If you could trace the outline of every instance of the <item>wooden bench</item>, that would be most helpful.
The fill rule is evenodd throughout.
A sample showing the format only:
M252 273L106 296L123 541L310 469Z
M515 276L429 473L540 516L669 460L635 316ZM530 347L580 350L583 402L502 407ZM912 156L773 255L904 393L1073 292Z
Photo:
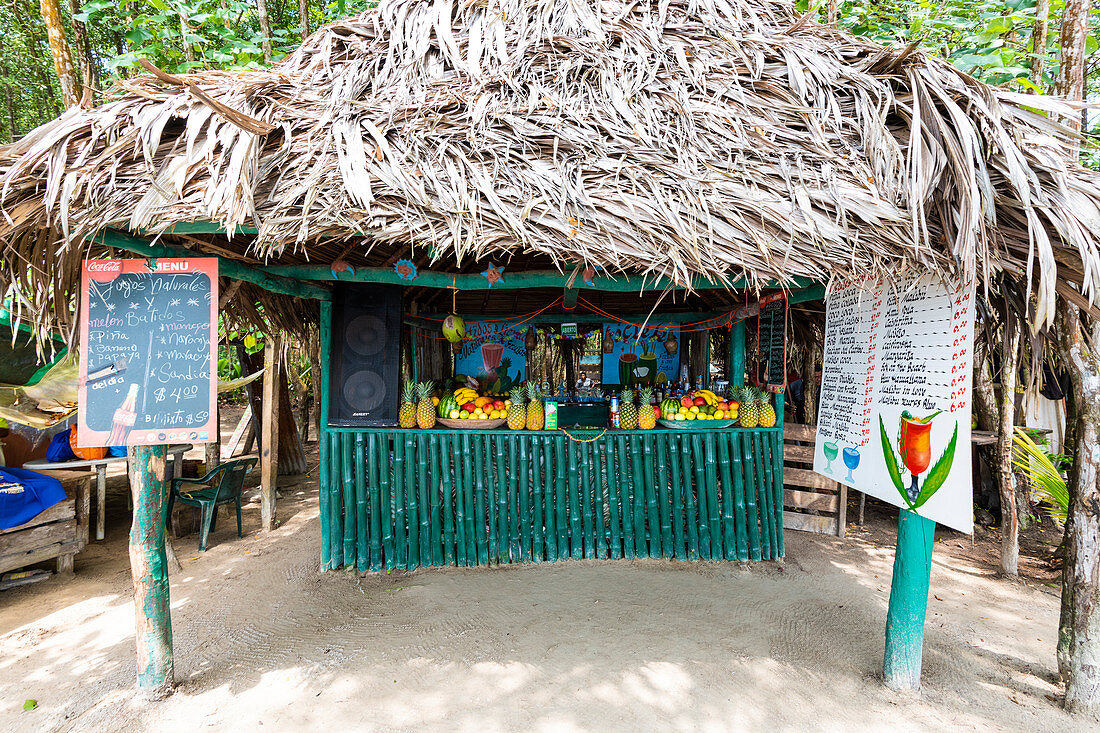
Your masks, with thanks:
M88 543L91 484L92 474L82 471L57 471L48 475L61 481L66 493L66 499L45 510L24 524L0 531L0 573L56 558L58 574L72 574L74 557Z
M812 471L816 432L816 427L793 423L784 423L784 507L783 520L784 528L844 536L846 519L847 487Z

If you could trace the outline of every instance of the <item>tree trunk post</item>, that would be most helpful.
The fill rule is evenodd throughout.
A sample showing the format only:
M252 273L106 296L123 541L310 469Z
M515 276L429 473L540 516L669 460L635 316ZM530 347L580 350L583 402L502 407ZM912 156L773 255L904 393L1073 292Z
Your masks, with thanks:
M261 450L261 522L264 530L273 530L275 521L279 441L279 391L282 344L281 336L268 337L265 343L264 360L263 407Z
M1015 412L1015 400L1021 329L1019 320L1006 301L1004 330L1003 335L1001 380L1002 390L998 424L997 447L997 481L1000 495L1002 548L1001 553L1001 573L1008 577L1016 577L1018 573L1019 539L1019 526L1014 478L1012 448Z
M221 463L221 424L220 405L216 409L216 413L215 431L211 436L212 440L205 447L205 469L207 473Z
M887 687L894 690L918 690L920 682L924 627L929 589L935 522L904 509L900 509L898 534L885 636L884 681Z
M128 448L130 481L134 508L129 547L134 594L138 690L148 699L159 699L170 693L174 685L172 642L165 534L166 482L166 445L136 446Z

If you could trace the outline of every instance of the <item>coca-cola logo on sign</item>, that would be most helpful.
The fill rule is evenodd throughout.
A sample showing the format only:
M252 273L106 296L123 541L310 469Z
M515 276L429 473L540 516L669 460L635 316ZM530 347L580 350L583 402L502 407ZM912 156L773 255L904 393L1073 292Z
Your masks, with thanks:
M97 261L87 261L86 265L89 272L112 272L117 273L121 271L121 262L116 260L99 260Z

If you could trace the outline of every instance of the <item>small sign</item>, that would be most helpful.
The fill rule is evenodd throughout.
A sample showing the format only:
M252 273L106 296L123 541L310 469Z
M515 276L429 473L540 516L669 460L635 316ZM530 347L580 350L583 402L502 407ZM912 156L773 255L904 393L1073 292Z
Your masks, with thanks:
M680 359L678 354L669 354L665 346L669 334L679 337L679 326L671 323L643 329L638 326L624 323L604 323L604 340L611 339L612 351L602 355L601 383L605 385L617 385L634 387L666 385L676 380L679 372Z
M218 259L163 259L91 260L83 262L80 318L78 432L78 447L163 444L171 442L209 442L216 436Z
M758 317L759 351L759 362L763 367L763 378L765 386L772 391L782 391L786 383L786 365L785 360L786 348L787 306L787 295L782 291L762 297L759 301Z
M832 290L827 301L824 354L814 466L816 472L895 505L963 532L972 532L971 422L970 401L975 284L947 280L934 273L891 283L880 280L855 283Z
M505 322L466 323L466 338L461 342L462 348L455 358L455 372L465 376L477 378L482 388L501 394L506 394L513 388L522 385L525 373L526 351L524 340L528 325L518 326Z
M561 323L561 333L562 337L571 339L576 338L578 332L576 323Z

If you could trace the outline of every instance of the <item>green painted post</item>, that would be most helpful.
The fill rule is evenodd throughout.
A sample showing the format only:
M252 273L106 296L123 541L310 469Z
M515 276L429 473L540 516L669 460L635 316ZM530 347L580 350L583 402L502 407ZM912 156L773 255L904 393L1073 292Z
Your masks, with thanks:
M134 510L129 542L129 552L134 593L138 688L149 699L158 699L168 694L174 686L174 673L167 560L165 547L166 517L166 486L165 481L166 445L129 447L130 480Z
M596 557L602 559L607 557L607 530L604 520L604 490L605 480L604 471L606 462L601 453L602 442L595 440L588 444L592 453L594 476L594 501L595 541Z
M343 486L343 512L344 516L343 551L345 566L349 569L355 569L357 561L357 502L354 471L352 460L352 435L347 433L339 433L340 449L338 455Z
M574 445L575 450L579 451L580 455L581 518L584 541L584 557L590 559L595 558L595 522L592 485L591 480L592 466L591 462L590 449L591 444L581 442Z
M408 548L406 522L405 469L405 437L403 432L395 432L394 437L394 538L396 567L403 569L408 569Z
M772 498L773 517L773 540L777 559L783 558L785 554L783 534L784 483L783 479L784 461L783 451L784 447L783 433L785 404L785 394L781 392L776 395L777 425L779 429L776 434L773 455L775 474L775 493Z
M758 498L757 506L752 510L753 522L759 509L761 529L758 542L751 548L752 558L756 560L773 557L770 543L770 539L774 526L773 522L774 512L771 507L773 494L773 482L772 467L768 454L763 452L764 443L769 439L770 432L758 432L752 435L751 448L754 464L756 468L756 488L754 492Z
M428 489L430 496L430 511L429 515L430 533L431 565L440 566L444 564L443 553L443 545L441 533L441 485L442 481L440 473L440 445L441 435L435 433L428 435L430 458L430 476Z
M684 537L684 526L685 522L684 513L685 500L682 480L679 438L670 430L665 436L669 457L669 472L672 484L671 511L671 518L673 537L674 557L679 560L686 560Z
M541 448L542 434L535 434L530 437L531 488L532 502L530 508L531 525L532 529L531 556L533 561L540 562L545 558L544 531L543 517L544 513L543 471L541 464Z
M519 435L519 450L518 467L519 473L518 506L518 517L520 533L520 546L521 558L524 562L532 560L531 549L531 531L530 482L531 458L529 448L529 437L525 435Z
M388 515L383 519L381 491L381 472L389 470L388 454L383 457L379 446L385 444L384 437L375 432L367 434L370 466L369 476L371 547L371 571L379 571L383 568L382 537L382 525L384 520L388 525L389 521Z
M700 556L700 542L695 493L692 476L692 457L689 439L687 435L676 436L679 443L678 449L681 459L682 482L684 501L685 524L687 529L687 560L698 560Z
M729 366L730 372L729 378L730 384L739 386L744 384L745 368L745 325L743 320L731 325Z
M341 454L340 441L340 433L329 431L329 449L328 453L330 478L330 499L329 506L331 550L331 568L336 569L343 567L345 563L343 551L343 516L344 512L343 503Z
M624 558L636 558L634 511L631 496L633 472L627 447L625 435L621 434L615 435L617 461L620 486L619 497L621 505L621 512L623 532Z
M619 502L619 471L616 458L616 451L613 438L606 435L603 441L606 453L609 516L610 520L610 558L617 559L622 558L621 506Z
M553 455L553 438L546 438L543 442L544 476L545 491L544 498L545 540L545 552L547 560L553 562L558 559L557 542L556 511L555 513L557 489L554 478L555 474Z
M630 482L633 493L634 527L635 552L637 557L644 558L650 556L647 541L647 529L645 511L645 489L646 479L644 474L642 453L643 447L643 442L638 432L630 432L627 437L630 450L631 471Z
M478 564L482 566L489 566L489 545L486 522L488 514L487 505L487 492L485 478L485 463L481 440L483 436L473 435L472 440L475 480L474 515ZM469 451L465 454L469 457Z
M486 433L478 435L477 450L484 454L484 458L486 493L486 502L485 515L479 520L487 524L488 548L488 561L492 564L499 564L501 560L497 535L496 512L497 501L496 494L496 474L493 470L494 462L494 456L491 444L491 436Z
M469 434L464 432L461 438L462 451L455 455L463 457L462 464L465 517L464 516L467 565L472 567L478 565L477 538L477 533L475 529L477 518L475 506L472 463L469 459L472 448Z
M555 469L555 499L557 538L558 542L557 553L559 559L568 559L570 555L570 533L568 509L568 486L566 478L566 459L567 439L562 434L554 437Z
M331 341L332 305L330 301L321 301L319 305L320 337L320 375L313 375L315 390L318 384L320 388L315 396L320 405L320 420L318 440L319 460L319 503L321 538L321 570L331 569L330 524L330 502L328 424L329 401L328 397Z
M366 477L367 465L367 460L364 448L365 437L362 432L349 436L354 444L353 449L353 467L348 467L354 475L356 501L357 557L357 569L361 572L365 572L369 569L370 559L369 530L368 519L369 515Z
M692 432L690 437L691 443L691 462L694 472L700 540L699 554L702 559L708 560L717 559L712 550L709 519L709 494L707 487L702 437L696 432Z
M570 540L571 558L580 560L583 556L583 536L580 500L579 462L577 452L577 444L570 439L566 446L568 465L567 483L568 487L568 500L570 519Z
M454 457L454 468L453 473L455 501L455 524L456 562L459 567L465 567L471 564L467 555L466 526L466 519L467 509L465 501L465 484L463 466L465 462L460 446L460 436L458 431L450 436L452 445L451 453Z
M441 468L443 523L443 536L444 562L448 565L456 565L455 523L454 519L455 513L456 493L454 489L454 475L451 460L453 453L451 446L452 436L440 436L441 448Z
M899 512L899 526L887 620L884 662L884 683L892 690L918 690L920 685L923 639L934 537L935 522L902 508Z
M519 473L520 469L519 448L520 435L513 433L508 436L509 469L508 474L508 514L509 518L508 553L511 562L516 563L521 562L521 541L519 503Z
M663 553L662 548L661 526L658 508L654 449L654 442L652 434L647 431L642 437L643 453L643 482L645 489L645 495L647 522L649 543L648 548L649 557L654 558L661 557Z
M729 442L726 433L718 432L717 439L719 469L721 484L721 524L723 537L724 555L725 559L730 560L737 559L737 546L738 534L735 530L734 497L735 490L732 471Z
M719 505L718 478L718 471L715 434L713 431L707 431L704 435L705 465L705 475L712 550L714 560L724 558L723 539L721 525L721 509Z
M509 485L507 479L507 465L505 459L505 443L506 439L503 435L497 434L494 439L496 472L497 510L496 514L498 551L497 562L506 563L510 562L510 546L508 529L509 509L508 499L509 493Z

